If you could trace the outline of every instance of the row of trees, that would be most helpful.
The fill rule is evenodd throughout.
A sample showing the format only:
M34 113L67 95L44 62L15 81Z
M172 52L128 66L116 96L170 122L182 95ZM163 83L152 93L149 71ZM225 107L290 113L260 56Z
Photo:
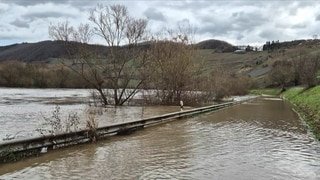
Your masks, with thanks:
M285 87L289 85L304 85L308 88L312 87L320 83L320 57L317 55L308 55L305 53L300 53L299 55L289 60L276 61L273 65L273 68L269 76L270 81L275 85L281 86L282 90L285 90Z
M270 52L276 49L280 49L281 45L279 41L279 40L275 41L271 41L273 42L267 41L263 46L263 51L268 50L268 52Z
M66 67L62 65L37 64L35 63L25 63L18 61L9 61L0 63L0 86L13 87L25 87L48 88L73 88L78 87L82 88L89 87L84 81L80 80L76 74Z

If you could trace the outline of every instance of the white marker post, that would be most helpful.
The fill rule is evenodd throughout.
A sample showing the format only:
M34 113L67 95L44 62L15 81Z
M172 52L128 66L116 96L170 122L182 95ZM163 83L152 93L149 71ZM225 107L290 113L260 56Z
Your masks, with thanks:
M181 111L183 111L183 107L184 105L182 100L180 100L180 105Z

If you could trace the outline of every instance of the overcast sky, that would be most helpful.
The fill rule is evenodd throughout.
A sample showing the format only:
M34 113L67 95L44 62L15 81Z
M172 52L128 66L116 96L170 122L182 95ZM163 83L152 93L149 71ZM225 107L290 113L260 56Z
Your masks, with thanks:
M145 1L135 1L131 0L123 1L95 0L0 0L0 46L14 43L29 42L35 42L49 39L48 34L48 26L50 22L54 23L68 19L72 25L76 25L82 22L88 22L88 11L99 3L106 4L122 4L127 6L131 15L137 17L144 17L149 19L149 28L152 32L156 32L164 28L174 28L177 23L181 22L188 21L197 29L195 39L199 41L207 39L218 39L227 41L233 44L240 45L250 44L252 45L261 44L268 40L278 40L282 41L289 40L311 38L315 34L320 34L320 1L291 1L287 0L277 1L243 0L215 1L211 0L201 1L184 1L180 0L170 1L157 1L153 0Z

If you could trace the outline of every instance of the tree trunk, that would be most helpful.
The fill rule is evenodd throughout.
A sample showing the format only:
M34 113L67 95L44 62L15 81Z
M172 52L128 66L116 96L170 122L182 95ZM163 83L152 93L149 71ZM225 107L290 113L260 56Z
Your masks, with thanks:
M102 88L96 88L98 91L102 100L103 105L106 107L108 104L108 102L106 97L104 93Z

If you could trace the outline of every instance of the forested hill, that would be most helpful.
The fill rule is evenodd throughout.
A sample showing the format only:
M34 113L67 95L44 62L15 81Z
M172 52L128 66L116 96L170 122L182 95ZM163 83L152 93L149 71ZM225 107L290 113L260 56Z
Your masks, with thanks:
M16 44L5 46L0 46L0 62L5 61L9 61L14 60L26 62L49 62L53 59L62 58L66 58L70 55L77 52L71 50L80 49L76 47L78 47L95 50L98 53L105 53L106 46L97 45L83 44L75 42L72 42L67 45L62 41L43 41L35 43L26 43ZM197 43L195 46L200 49L213 49L218 52L233 52L236 48L232 45L228 43L223 41L215 40L211 39ZM146 43L142 43L142 45L146 45Z
M79 43L75 42L72 42L68 44L62 41L42 41L35 43L27 43L15 44L7 46L0 46L0 62L5 61L9 61L14 60L26 62L49 62L53 59L62 58L66 58L69 56L74 54L76 49L81 46L83 48L87 48L91 49L100 53L104 52L105 48L104 46L84 44Z
M237 47L227 42L213 39L209 39L209 40L202 41L196 44L196 47L200 49L213 49L217 51L218 52L233 52L238 49L237 48Z

